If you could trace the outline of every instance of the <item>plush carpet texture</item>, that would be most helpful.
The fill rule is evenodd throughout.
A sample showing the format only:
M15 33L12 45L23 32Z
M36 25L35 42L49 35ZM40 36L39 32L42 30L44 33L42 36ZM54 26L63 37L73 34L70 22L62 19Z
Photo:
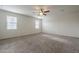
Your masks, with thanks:
M33 35L24 36L13 38L8 39L0 40L0 53L76 53L77 52L78 54L79 50L79 38L75 38L62 36L55 35L41 34L37 34Z

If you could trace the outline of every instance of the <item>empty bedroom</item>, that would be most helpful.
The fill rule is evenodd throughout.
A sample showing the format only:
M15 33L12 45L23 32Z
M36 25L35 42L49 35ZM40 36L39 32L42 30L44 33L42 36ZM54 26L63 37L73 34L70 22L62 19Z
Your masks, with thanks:
M79 5L0 5L0 53L79 53Z

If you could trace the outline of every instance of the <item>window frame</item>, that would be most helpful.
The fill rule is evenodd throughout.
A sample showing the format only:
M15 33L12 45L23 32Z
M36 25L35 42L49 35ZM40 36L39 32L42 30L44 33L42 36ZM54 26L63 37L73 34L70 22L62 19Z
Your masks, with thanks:
M11 16L7 15L7 29L10 30L16 30L17 28L17 17L13 16ZM12 24L13 23L15 24Z
M40 21L39 20L35 20L35 29L39 29L40 27Z

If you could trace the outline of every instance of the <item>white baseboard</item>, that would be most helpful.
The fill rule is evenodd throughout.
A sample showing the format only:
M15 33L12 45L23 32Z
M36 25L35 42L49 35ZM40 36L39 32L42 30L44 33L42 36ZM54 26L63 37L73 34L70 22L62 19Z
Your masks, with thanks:
M58 34L54 34L43 32L42 33L44 34L53 35L65 37L75 38L79 39L79 37L69 36Z
M17 36L11 37L4 38L0 38L0 40L6 39L15 38L24 36L28 36L33 35L40 34L41 32L37 33L35 33L24 35Z

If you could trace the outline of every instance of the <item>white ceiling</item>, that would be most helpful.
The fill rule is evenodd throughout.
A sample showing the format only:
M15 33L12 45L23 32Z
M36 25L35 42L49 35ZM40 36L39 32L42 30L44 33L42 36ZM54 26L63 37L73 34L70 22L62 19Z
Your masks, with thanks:
M47 14L48 15L44 17L53 17L51 16L55 14L66 13L78 13L79 11L79 6L75 5L76 6L72 5L39 5L41 6L37 5L39 6L35 5L0 5L0 9L12 12L22 14L31 16L36 17L38 18L37 14L33 13L36 11L36 8L42 8L49 9L51 11Z

